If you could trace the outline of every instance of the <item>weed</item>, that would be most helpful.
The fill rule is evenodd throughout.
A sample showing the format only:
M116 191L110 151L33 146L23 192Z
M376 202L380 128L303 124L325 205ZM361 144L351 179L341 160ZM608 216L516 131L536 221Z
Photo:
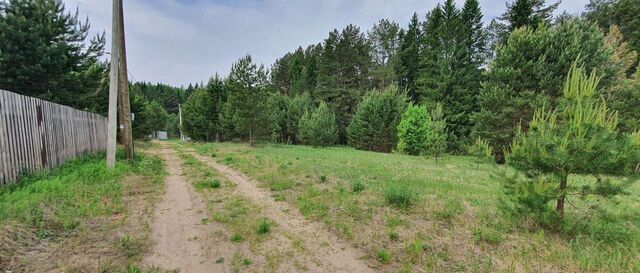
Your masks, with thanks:
M388 234L389 239L392 241L399 241L399 234L395 231L389 231Z
M390 263L391 259L391 254L385 249L379 249L376 253L377 260L382 263L386 264Z
M398 208L407 209L411 206L415 199L414 195L411 190L406 184L402 183L386 183L384 190L384 196L388 204L398 207Z
M319 177L319 181L322 183L326 183L328 181L328 177L325 175L320 175Z
M235 243L242 242L244 240L242 236L239 234L233 234L230 239L231 242L237 242Z
M476 241L480 242L481 241L487 242L487 243L496 245L501 243L503 241L503 237L501 233L499 231L492 229L484 227L474 228L473 233L474 237Z
M269 220L265 218L261 219L258 225L257 232L257 233L261 235L264 234L269 233L271 229L271 224Z
M220 258L216 259L215 263L217 264L221 264L224 263L225 260L224 257L218 257Z
M291 181L287 180L285 181L279 181L271 183L270 187L271 191L282 191L287 190L293 187L294 185L295 184Z
M426 249L426 247L425 243L420 240L414 240L414 241L410 243L405 247L405 251L410 258L414 261L418 261L418 259Z
M220 187L221 186L221 182L217 179L212 179L214 180L210 180L202 181L194 183L194 187L198 189L215 189Z
M359 181L355 181L351 183L351 188L353 192L360 192L365 190L365 184L363 182Z
M241 261L241 265L247 267L251 265L252 263L252 261L251 260L247 258L243 258Z

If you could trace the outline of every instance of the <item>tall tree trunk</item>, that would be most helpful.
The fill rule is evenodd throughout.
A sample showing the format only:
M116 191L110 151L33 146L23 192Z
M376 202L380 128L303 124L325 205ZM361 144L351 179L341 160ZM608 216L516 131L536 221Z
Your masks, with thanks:
M562 174L560 183L560 187L561 193L557 200L556 211L561 215L559 216L564 217L564 206L566 195L565 191L567 187L567 179L568 175L566 172Z

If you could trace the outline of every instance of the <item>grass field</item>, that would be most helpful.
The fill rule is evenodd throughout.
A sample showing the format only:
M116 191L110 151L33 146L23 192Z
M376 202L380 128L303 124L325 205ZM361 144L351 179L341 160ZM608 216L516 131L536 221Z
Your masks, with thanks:
M148 227L145 221L144 211L149 209L153 199L157 198L162 191L164 173L162 161L155 157L139 155L137 159L129 164L119 161L114 170L106 170L103 153L81 157L53 170L34 173L26 176L19 183L0 188L0 242L0 268L17 272L48 272L52 270L69 272L121 272L127 263L137 263L148 246Z
M499 209L504 196L499 176L503 172L512 172L507 167L486 163L476 167L474 159L469 157L446 156L438 164L429 158L390 154L364 152L342 147L319 149L300 146L264 145L253 148L242 144L186 144L201 153L244 172L261 182L260 186L271 190L275 199L293 204L308 218L320 221L342 238L368 253L368 258L380 271L388 272L640 272L640 185L634 183L629 194L596 202L609 213L606 219L582 212L585 202L577 198L571 202L578 208L569 207L567 211L568 225L561 231L553 232L533 228L519 220L513 219ZM582 177L572 177L570 183L581 183Z

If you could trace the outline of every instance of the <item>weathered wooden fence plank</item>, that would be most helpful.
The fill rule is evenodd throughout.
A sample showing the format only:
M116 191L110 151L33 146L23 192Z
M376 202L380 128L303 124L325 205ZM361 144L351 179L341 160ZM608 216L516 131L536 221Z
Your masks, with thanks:
M68 160L84 154L106 150L106 144L107 119L103 116L78 110L65 106L1 90L0 92L0 185L4 185L18 180L22 173L42 169L49 169L60 165Z

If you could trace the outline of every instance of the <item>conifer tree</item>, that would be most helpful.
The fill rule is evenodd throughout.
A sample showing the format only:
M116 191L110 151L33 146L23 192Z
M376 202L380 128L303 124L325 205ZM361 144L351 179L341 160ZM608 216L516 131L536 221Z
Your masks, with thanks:
M446 151L447 147L447 140L448 138L446 118L444 117L444 113L442 104L438 103L432 111L431 114L431 120L433 128L433 136L430 143L427 144L427 149L430 154L434 156L437 163L442 154Z
M552 18L553 13L558 7L561 2L558 1L546 7L545 6L546 0L515 0L515 2L507 5L507 10L500 19L508 26L509 32L524 26L526 26L536 29L540 23L550 23Z
M420 49L422 42L422 36L421 23L418 19L417 13L414 13L409 24L407 31L402 33L400 40L401 40L398 55L398 61L396 65L396 72L398 79L398 84L401 90L406 90L408 95L412 102L417 103L420 99L418 87L416 82L418 77L418 72L420 64Z
M562 100L557 108L542 107L537 109L527 131L520 130L513 141L508 159L509 164L518 170L526 172L532 179L523 183L541 183L552 186L552 190L544 193L522 191L523 188L513 184L507 184L510 193L516 196L515 200L522 200L519 204L520 209L546 213L547 200L556 197L556 213L562 217L565 210L565 201L569 195L577 193L583 196L591 195L612 196L622 192L623 185L603 176L622 176L630 174L638 161L638 151L640 142L639 135L620 135L616 130L618 119L617 114L609 109L597 90L600 80L593 71L590 76L585 73L584 69L573 66L569 71L564 87ZM595 182L587 185L570 185L568 179L570 175L596 176ZM539 198L543 201L531 202L531 198ZM538 207L530 207L536 203ZM535 187L540 189L545 187Z
M307 111L303 114L299 122L299 138L302 143L316 147L327 147L335 144L337 140L337 131L335 115L325 103L321 102L318 108L313 111L314 112Z
M348 144L357 149L384 152L391 152L396 145L397 126L406 107L407 98L405 94L400 92L396 86L391 86L381 92L379 91L373 91L368 94L358 106L351 122L347 129L348 140Z
M226 123L224 127L229 128L233 128L233 132L227 132L236 135L246 140L253 145L256 139L271 137L272 133L277 130L277 122L273 113L276 109L270 97L270 91L267 80L267 75L263 66L258 66L254 64L250 55L247 55L234 64L229 75L224 84L225 91L227 98L222 114L222 122Z
M394 64L399 45L399 35L400 28L398 24L392 21L386 19L382 19L374 25L372 29L368 33L368 38L372 47L372 54L374 63L374 67L372 69L372 77L374 81L374 85L381 90L394 83L396 77L394 68Z
M69 13L61 0L38 1L26 0L16 0L0 4L0 89L6 90L51 101L81 109L96 110L106 103L106 96L102 96L102 90L106 90L102 83L106 76L106 67L100 60L103 55L105 40L103 34L86 41L90 27L88 19L84 22L78 18L78 12Z

